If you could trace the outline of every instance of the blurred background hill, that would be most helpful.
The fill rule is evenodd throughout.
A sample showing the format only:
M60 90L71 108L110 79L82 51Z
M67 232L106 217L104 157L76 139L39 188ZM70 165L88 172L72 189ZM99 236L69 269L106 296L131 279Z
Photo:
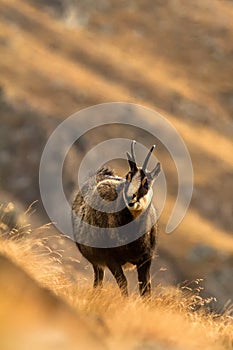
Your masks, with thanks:
M117 101L137 103L158 111L171 121L183 138L189 150L193 163L195 180L193 197L190 208L184 220L172 235L165 235L164 228L168 217L175 202L177 189L177 176L175 167L162 145L158 146L157 154L162 162L168 180L168 198L161 220L159 257L153 265L154 287L159 283L175 285L187 279L204 278L205 294L217 297L218 304L214 306L220 310L233 295L233 205L232 201L233 137L233 2L226 0L185 1L179 0L114 1L70 0L62 1L0 0L0 201L4 203L13 202L16 207L11 209L16 221L33 201L38 200L37 213L30 218L34 227L47 221L40 199L38 176L40 157L48 137L61 121L81 109L99 103ZM111 133L107 129L101 134L96 131L82 139L72 151L64 172L64 184L68 194L72 192L75 182L74 164L78 165L87 150ZM137 130L125 130L119 126L114 131L114 136L134 138L149 146L151 140ZM82 259L78 267L74 264L72 274L84 274L90 286L92 271ZM79 255L71 241L62 243L64 257ZM133 288L136 288L133 273L129 272ZM122 174L126 169L126 162L122 167ZM143 121L150 124L153 120Z

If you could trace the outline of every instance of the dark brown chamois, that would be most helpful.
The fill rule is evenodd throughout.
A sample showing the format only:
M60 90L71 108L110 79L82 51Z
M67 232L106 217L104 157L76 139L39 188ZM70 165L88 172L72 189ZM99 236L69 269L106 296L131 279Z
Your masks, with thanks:
M156 211L152 203L152 198L153 194L152 187L153 182L160 173L160 163L151 171L147 171L147 164L155 146L152 146L146 158L142 167L137 167L134 148L135 142L134 140L131 145L131 155L127 151L127 156L130 169L125 178L116 176L113 171L106 168L102 168L93 176L88 179L76 196L72 206L72 219L75 241L82 255L93 265L94 273L94 287L102 286L104 274L104 268L107 266L115 278L123 295L128 295L127 285L127 281L122 269L126 263L136 265L137 269L140 294L148 297L151 293L150 268L156 244L157 232L157 218ZM111 206L111 210L104 210Z

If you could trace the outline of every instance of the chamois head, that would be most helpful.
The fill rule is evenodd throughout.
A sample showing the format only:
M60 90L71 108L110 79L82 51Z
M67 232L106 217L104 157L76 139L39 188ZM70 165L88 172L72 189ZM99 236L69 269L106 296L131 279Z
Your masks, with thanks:
M147 166L150 157L155 147L155 145L152 146L149 152L146 157L142 167L138 167L136 163L135 151L134 149L136 141L132 141L131 146L131 155L127 151L127 156L130 169L126 175L126 179L123 194L125 203L127 207L131 212L135 216L139 215L143 210L146 210L152 199L153 194L152 187L153 181L156 179L160 172L160 163L157 163L156 167L151 171L147 171Z

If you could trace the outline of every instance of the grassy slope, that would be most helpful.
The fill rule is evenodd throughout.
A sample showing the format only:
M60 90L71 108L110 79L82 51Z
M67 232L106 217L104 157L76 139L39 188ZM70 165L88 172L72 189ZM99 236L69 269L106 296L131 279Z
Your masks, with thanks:
M68 347L72 349L79 344L80 349L92 349L94 344L101 349L147 349L158 348L162 350L188 349L192 350L201 348L215 350L232 349L232 319L227 312L218 318L213 314L207 314L203 307L208 301L198 297L200 286L197 280L195 290L191 290L187 285L181 292L175 289L156 287L151 301L143 301L135 294L126 299L121 297L119 291L112 284L107 284L102 291L93 291L83 285L82 281L73 282L67 278L68 274L59 258L59 253L47 248L45 242L39 238L35 241L32 235L27 233L25 239L16 239L16 231L8 240L1 238L0 251L1 264L5 267L0 272L0 283L3 294L0 299L1 310L0 315L0 322L4 324L4 331L1 337L1 346L7 345L9 349L14 349L16 345L23 349L24 345L36 340L38 348L48 349L59 348L64 349ZM15 336L12 340L8 332L14 332ZM46 228L40 228L41 234ZM47 289L53 292L48 294Z

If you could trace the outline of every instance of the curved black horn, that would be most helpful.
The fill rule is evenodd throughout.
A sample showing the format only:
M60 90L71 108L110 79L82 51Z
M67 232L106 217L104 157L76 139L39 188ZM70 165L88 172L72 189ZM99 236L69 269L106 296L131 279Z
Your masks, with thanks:
M159 174L161 170L161 166L159 162L158 162L156 166L153 170L148 173L147 174L147 175L150 180L154 180Z
M142 167L142 170L145 171L151 155L155 147L155 145L153 145L147 155L145 159L144 163Z
M136 142L134 139L131 144L131 151L132 159L136 165L135 149L135 146Z

